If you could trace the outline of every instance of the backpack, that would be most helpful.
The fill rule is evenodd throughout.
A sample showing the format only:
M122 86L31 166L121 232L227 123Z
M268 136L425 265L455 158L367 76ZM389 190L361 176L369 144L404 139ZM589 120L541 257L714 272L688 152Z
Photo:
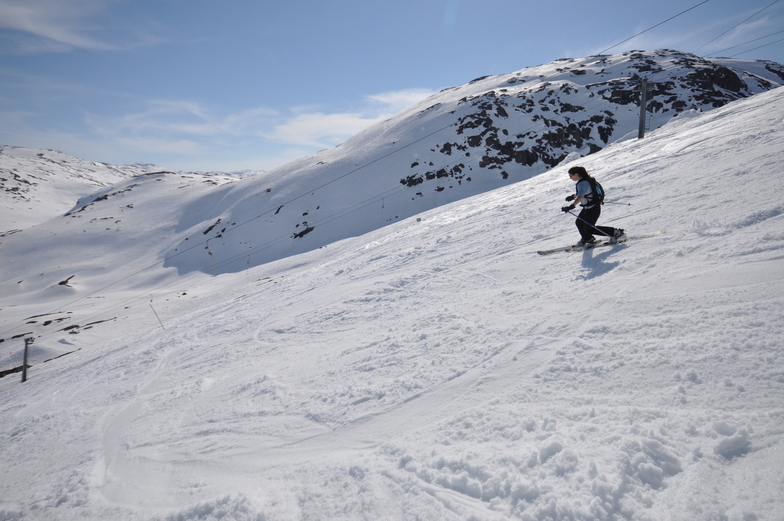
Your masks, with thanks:
M605 192L603 188L599 182L595 178L590 178L589 181L591 187L592 195L590 196L591 204L604 204Z

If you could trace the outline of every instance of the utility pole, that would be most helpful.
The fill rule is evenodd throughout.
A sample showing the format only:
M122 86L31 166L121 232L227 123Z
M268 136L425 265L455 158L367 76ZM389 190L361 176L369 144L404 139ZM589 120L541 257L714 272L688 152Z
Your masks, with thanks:
M641 79L640 94L640 117L638 133L638 139L643 139L645 132L646 110L647 101L648 87L648 79L644 77Z
M30 337L25 338L25 344L23 360L22 373L22 380L23 384L27 379L28 354L29 349L29 345L34 342L34 338Z

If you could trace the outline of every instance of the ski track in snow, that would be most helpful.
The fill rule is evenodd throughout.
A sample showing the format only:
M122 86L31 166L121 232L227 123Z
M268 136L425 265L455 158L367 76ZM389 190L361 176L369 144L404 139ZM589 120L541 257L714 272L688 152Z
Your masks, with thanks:
M571 219L563 217L557 207L571 188L562 166L543 176L444 207L369 234L243 272L211 277L202 273L153 300L129 300L125 290L105 298L115 321L68 337L70 355L32 368L31 381L21 386L15 376L0 379L1 450L0 519L238 519L553 519L726 520L781 519L784 503L784 376L781 341L784 330L784 226L776 173L784 147L782 132L784 94L775 91L657 131L641 142L623 142L582 161L613 196L633 203L631 208L605 206L603 219L640 232L664 229L662 236L607 248L541 258L535 252L577 237ZM72 288L55 288L79 295L78 276Z

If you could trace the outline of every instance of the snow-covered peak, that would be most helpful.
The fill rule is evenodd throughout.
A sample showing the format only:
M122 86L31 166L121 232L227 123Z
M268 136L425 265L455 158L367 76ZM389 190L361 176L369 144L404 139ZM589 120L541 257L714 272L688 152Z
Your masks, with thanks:
M233 186L226 196L205 201L203 207L211 213L198 230L199 234L219 218L223 224L206 235L213 240L211 248L217 271L233 271L321 247L344 238L359 235L439 206L539 175L570 157L591 155L614 143L637 135L639 124L639 87L642 76L649 78L648 131L655 130L680 114L705 112L781 85L784 67L770 63L708 60L675 51L662 50L563 60L501 76L479 78L459 87L447 89L360 133L338 147L296 161ZM204 257L181 254L166 263L185 272L205 266ZM186 245L183 241L169 253L181 252Z
M178 175L185 179L201 178L207 175L216 185L257 174L258 172L248 172L233 174L214 172L208 174L183 172L175 173L157 164L140 162L117 165L81 159L56 150L32 149L14 146L2 146L0 150L0 236L16 233L68 212L84 198L88 198L92 195L100 196L107 188L131 178L158 173Z
M80 159L56 150L45 150L3 145L0 149L0 224L0 234L14 233L41 223L66 211L81 197L133 176L163 169L151 164L113 165Z

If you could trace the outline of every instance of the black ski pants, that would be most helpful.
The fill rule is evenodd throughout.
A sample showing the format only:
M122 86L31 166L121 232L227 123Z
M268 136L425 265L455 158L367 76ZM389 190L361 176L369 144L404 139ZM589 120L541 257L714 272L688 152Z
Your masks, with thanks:
M589 208L583 208L580 213L575 223L581 236L583 243L590 241L595 234L612 237L615 231L614 227L595 226L601 213L601 204L596 204Z

